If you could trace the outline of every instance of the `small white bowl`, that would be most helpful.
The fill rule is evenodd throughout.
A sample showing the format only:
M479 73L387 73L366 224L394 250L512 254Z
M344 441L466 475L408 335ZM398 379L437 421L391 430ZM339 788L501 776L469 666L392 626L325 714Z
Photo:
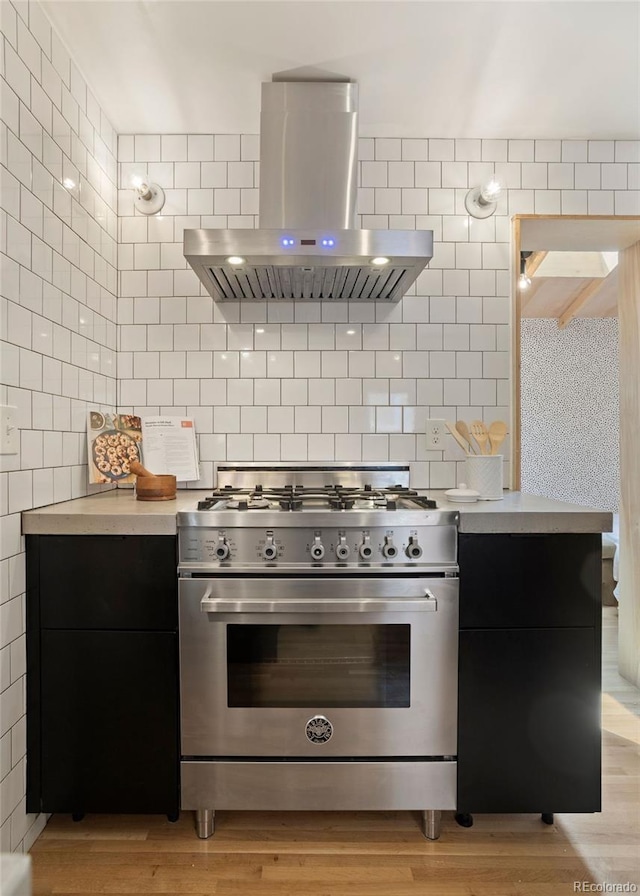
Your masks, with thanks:
M479 500L479 493L475 490L468 488L466 483L460 483L457 488L453 488L444 492L448 500L455 503L473 503Z

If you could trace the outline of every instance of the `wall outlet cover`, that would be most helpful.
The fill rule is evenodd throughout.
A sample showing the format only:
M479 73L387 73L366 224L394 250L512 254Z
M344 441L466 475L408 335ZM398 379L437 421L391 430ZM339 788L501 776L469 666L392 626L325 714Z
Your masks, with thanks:
M17 455L19 452L19 430L15 422L15 418L16 406L0 406L0 454L5 455Z
M446 427L444 419L428 419L426 422L426 441L427 449L434 450L444 450L445 446L445 439Z

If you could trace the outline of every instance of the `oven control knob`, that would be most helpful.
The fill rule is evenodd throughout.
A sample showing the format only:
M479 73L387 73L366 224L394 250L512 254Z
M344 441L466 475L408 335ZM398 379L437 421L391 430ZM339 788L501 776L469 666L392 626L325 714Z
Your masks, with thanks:
M358 548L360 556L363 560L367 560L371 558L373 551L370 542L370 535L363 535L363 541Z
M263 558L266 560L274 560L277 556L277 546L275 545L273 536L267 536L267 540L262 552Z
M412 536L409 538L409 542L405 552L409 559L417 560L421 557L423 552L421 547L416 536Z
M398 553L398 551L393 542L393 538L389 536L385 536L385 542L382 548L383 556L387 559L395 559Z
M336 548L336 555L339 560L345 560L349 557L350 549L346 541L346 537L343 535L339 535L339 542Z
M216 560L223 561L229 557L230 551L229 545L224 537L220 537L215 551Z
M314 540L314 544L312 545L310 550L311 556L314 560L320 560L324 557L325 553L325 549L321 541L320 536L315 536Z

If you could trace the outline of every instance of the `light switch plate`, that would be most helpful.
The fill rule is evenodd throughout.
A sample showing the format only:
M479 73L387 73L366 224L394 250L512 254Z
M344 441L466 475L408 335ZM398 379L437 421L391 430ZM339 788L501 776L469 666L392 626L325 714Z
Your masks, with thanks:
M15 422L15 418L16 406L4 406L0 405L0 454L5 455L15 455L19 453L19 430Z

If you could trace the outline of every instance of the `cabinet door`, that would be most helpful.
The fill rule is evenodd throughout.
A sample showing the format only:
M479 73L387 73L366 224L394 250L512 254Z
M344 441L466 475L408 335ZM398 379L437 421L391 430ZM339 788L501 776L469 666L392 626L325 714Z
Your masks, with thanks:
M598 626L601 609L601 535L588 534L461 535L459 540L460 590L460 629L497 628L537 628Z
M174 814L178 809L178 758L177 637L174 633L127 632L43 631L41 637L41 810L48 812L125 812Z
M592 812L600 810L600 654L594 629L574 629L488 630L460 632L458 812Z
M177 630L177 565L175 536L98 535L68 536L37 536L37 542L30 540L27 550L40 552L36 571L40 596L40 623L43 628L68 629L103 629L173 631Z

